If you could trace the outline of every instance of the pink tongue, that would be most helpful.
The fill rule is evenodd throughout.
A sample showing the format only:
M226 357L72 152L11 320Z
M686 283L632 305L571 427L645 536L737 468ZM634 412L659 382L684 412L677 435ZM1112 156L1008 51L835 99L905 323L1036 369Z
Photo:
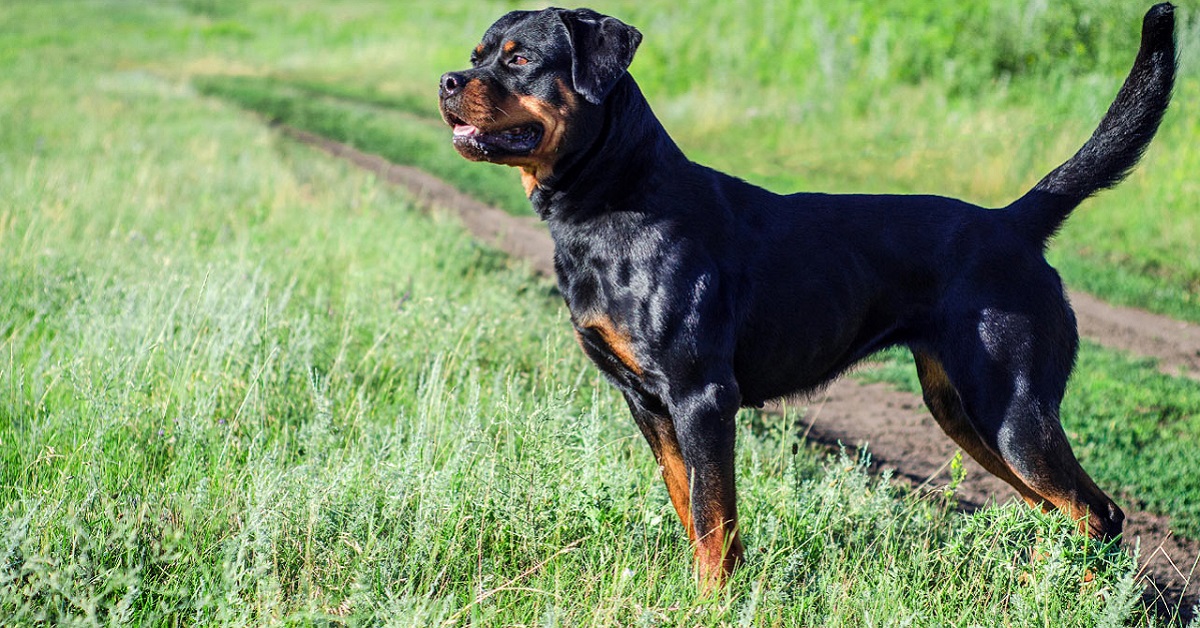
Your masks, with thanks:
M464 125L456 125L452 133L456 136L466 136L478 133L478 130L475 126L462 124Z

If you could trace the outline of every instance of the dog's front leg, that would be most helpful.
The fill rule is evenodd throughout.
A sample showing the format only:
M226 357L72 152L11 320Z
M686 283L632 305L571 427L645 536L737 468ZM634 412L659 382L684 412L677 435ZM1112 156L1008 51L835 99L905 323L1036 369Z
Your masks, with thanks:
M690 515L694 538L695 572L701 592L707 594L719 589L733 570L743 559L744 551L738 532L735 486L735 418L741 401L736 384L709 383L695 387L669 404L684 466L690 488Z
M673 423L667 412L657 400L643 399L625 392L625 398L634 419L651 448L659 467L660 473L667 487L671 501L690 541L695 542L696 537L691 514L690 483Z

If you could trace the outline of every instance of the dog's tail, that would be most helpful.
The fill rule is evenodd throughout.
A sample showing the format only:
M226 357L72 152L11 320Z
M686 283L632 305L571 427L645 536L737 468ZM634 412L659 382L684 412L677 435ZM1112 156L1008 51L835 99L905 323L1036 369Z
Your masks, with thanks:
M1174 5L1163 3L1151 8L1144 17L1140 50L1131 70L1115 100L1091 137L1073 157L1052 171L1027 193L1007 208L1021 229L1043 243L1054 234L1076 206L1096 192L1113 186L1122 181L1137 163L1155 134L1170 100L1175 76L1176 58L1174 35Z

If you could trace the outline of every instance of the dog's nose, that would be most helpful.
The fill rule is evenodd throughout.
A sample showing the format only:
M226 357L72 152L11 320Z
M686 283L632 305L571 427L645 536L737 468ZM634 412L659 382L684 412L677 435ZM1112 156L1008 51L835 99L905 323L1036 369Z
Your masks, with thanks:
M441 93L442 97L448 97L453 95L459 91L466 82L462 74L453 72L445 73L441 78Z

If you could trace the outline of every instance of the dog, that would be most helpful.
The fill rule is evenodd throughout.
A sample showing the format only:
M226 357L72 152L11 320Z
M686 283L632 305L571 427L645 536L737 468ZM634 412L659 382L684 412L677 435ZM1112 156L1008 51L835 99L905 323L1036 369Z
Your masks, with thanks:
M1152 7L1144 18L1140 49L1128 77L1096 131L1079 151L1006 208L989 209L941 196L775 194L689 160L662 127L628 70L643 36L635 27L588 9L510 12L491 25L471 55L469 69L446 73L440 79L440 110L456 149L465 159L517 166L533 209L546 222L555 245L556 276L581 348L623 395L635 421L653 452L676 511L693 545L695 574L702 592L720 588L743 558L735 500L735 416L740 408L815 390L874 352L897 345L912 350L926 405L944 431L987 470L1009 483L1032 507L1061 510L1093 538L1114 539L1122 532L1124 514L1079 465L1059 421L1059 407L1078 351L1078 328L1059 276L1043 257L1048 241L1080 202L1124 179L1155 134L1171 97L1175 73L1174 6L1165 2Z

